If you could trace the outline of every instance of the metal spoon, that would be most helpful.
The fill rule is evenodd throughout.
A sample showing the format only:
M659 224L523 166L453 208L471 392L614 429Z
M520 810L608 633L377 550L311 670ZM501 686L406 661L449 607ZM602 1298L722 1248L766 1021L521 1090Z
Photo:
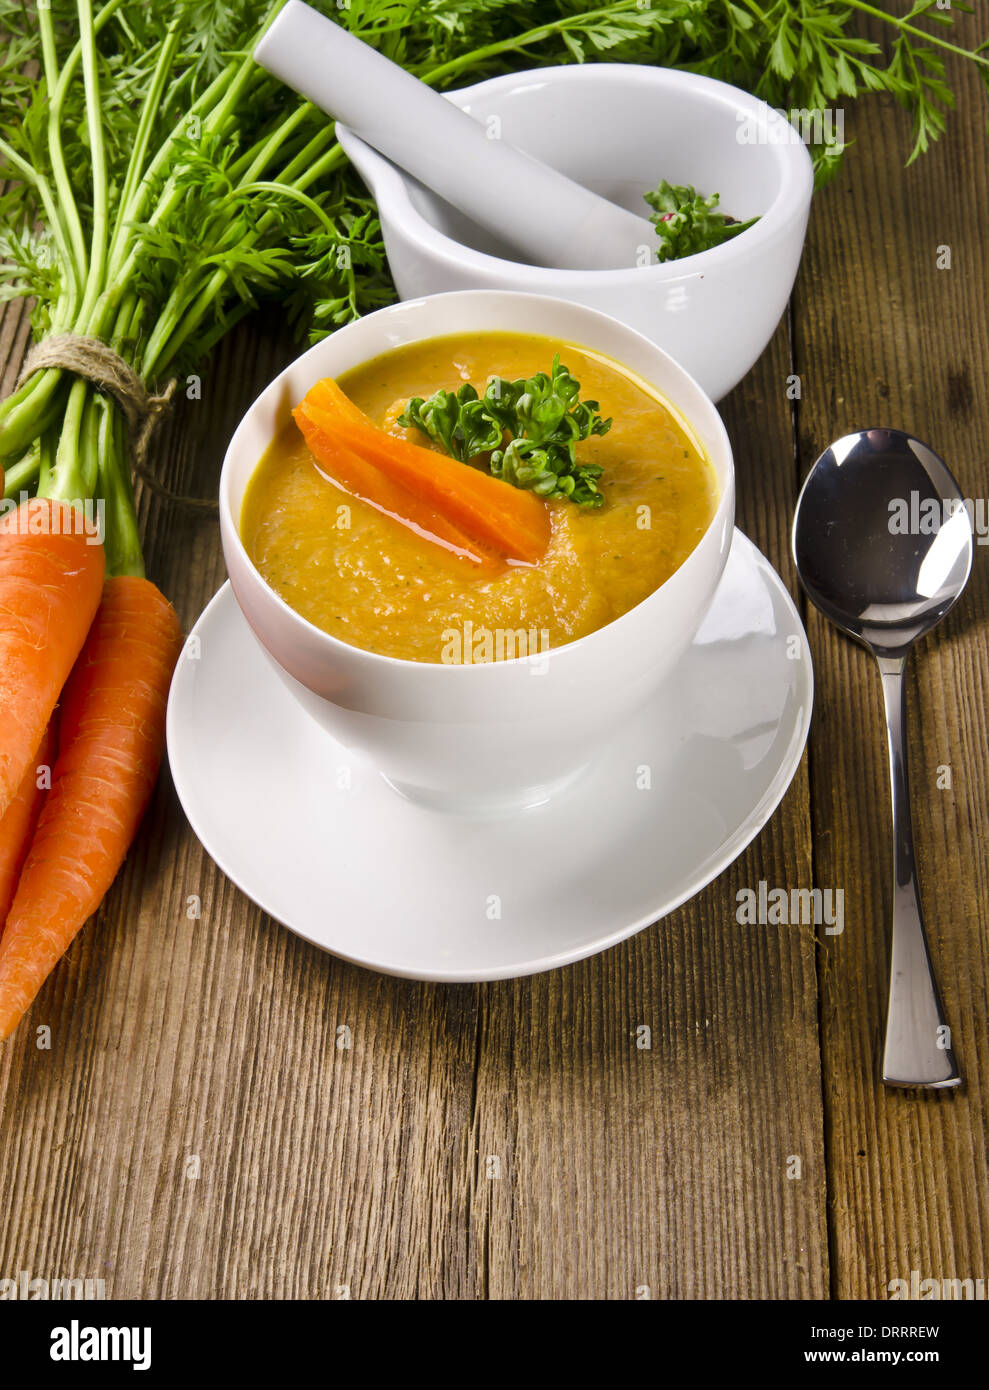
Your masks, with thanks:
M905 726L905 668L911 645L940 621L958 599L968 579L973 559L972 525L956 481L942 460L926 445L898 430L873 429L846 436L831 445L814 464L798 499L793 528L793 552L799 576L810 599L839 628L868 648L878 660L884 691L893 811L894 889L889 992L883 1078L888 1086L944 1088L958 1085L961 1080L929 954L917 889L909 799Z

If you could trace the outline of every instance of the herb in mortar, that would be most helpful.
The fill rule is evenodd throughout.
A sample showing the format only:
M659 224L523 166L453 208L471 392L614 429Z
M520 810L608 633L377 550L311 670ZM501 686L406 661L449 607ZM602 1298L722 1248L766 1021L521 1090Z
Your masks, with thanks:
M542 371L529 378L512 381L492 376L482 398L471 384L464 384L456 393L441 389L428 398L411 398L398 423L418 429L450 455L465 462L487 456L487 471L516 487L531 490L541 497L568 499L586 508L597 508L605 501L596 484L603 470L599 465L578 461L577 444L608 432L613 420L600 417L598 401L579 399L580 385L556 355L550 374Z
M719 194L703 197L691 186L675 186L663 180L655 190L644 195L645 200L654 210L650 217L660 239L657 258L661 262L686 257L722 244L752 226L758 221L757 217L741 223L718 210Z

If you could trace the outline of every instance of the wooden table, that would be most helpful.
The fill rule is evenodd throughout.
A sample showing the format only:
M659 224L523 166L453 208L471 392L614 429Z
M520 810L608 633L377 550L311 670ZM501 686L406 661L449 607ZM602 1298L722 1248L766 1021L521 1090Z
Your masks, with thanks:
M535 978L477 986L435 986L385 978L336 961L271 922L218 872L187 826L166 775L117 885L1 1054L0 1274L102 1278L112 1298L884 1298L892 1278L989 1278L989 1164L987 1144L989 950L987 570L981 547L966 599L917 654L910 671L910 747L920 875L946 1004L967 1083L960 1093L889 1093L876 1081L884 1007L890 889L887 787L878 677L869 658L803 607L816 666L816 708L808 752L780 809L739 862L683 909L602 956ZM790 314L756 368L722 406L738 459L738 519L798 594L787 542L798 484L825 443L855 426L890 422L933 442L974 498L989 493L986 112L974 73L960 73L960 106L943 145L906 171L907 123L891 104L872 99L847 117L854 145L839 181L818 197ZM271 313L234 335L203 371L201 401L183 401L158 443L158 463L170 487L209 495L238 415L294 350ZM141 507L149 568L189 627L224 576L215 520L144 495ZM736 891L758 885L845 889L845 932L736 924ZM9 307L0 327L3 390L10 389L27 342L26 318ZM635 1046L638 1025L652 1028L651 1051ZM37 1047L38 1026L51 1026L51 1050Z

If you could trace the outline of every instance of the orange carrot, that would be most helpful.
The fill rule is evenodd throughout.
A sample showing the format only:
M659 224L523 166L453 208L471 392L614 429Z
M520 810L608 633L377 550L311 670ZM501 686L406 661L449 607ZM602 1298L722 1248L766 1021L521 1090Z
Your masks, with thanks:
M45 795L45 781L39 777L43 768L50 771L55 749L54 720L46 728L41 742L16 794L0 822L0 938L15 893L22 866L36 826Z
M22 872L0 945L0 1039L9 1037L60 957L105 896L129 848L152 791L164 749L165 710L170 678L183 641L176 613L152 583L139 577L110 578L90 633L65 688L61 715L60 746L52 781Z
M446 455L417 445L380 429L351 401L332 378L325 378L310 389L299 408L311 423L430 505L466 534L510 559L536 563L545 552L550 536L550 522L546 504L532 494Z
M385 476L380 470L337 442L325 431L315 425L299 407L292 412L313 456L339 486L454 555L471 562L479 572L499 568L495 555L465 534L437 511L404 487Z
M99 604L105 569L103 546L84 533L82 515L64 503L48 499L32 499L0 518L0 779L0 818L4 815L28 771L61 690L78 655Z
M334 411L358 424L363 423L372 423L369 418L343 390L334 378L328 377L316 381L310 388L304 399L304 404L310 404L325 410Z

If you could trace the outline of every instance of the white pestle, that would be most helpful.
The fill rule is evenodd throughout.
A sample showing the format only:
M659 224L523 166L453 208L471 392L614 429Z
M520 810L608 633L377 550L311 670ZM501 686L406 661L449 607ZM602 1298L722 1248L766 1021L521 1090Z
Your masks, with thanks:
M482 227L493 232L530 264L571 270L629 268L642 263L644 252L656 246L656 232L647 219L609 202L544 163L500 139L490 139L482 125L418 79L300 0L289 0L253 50L256 61Z

